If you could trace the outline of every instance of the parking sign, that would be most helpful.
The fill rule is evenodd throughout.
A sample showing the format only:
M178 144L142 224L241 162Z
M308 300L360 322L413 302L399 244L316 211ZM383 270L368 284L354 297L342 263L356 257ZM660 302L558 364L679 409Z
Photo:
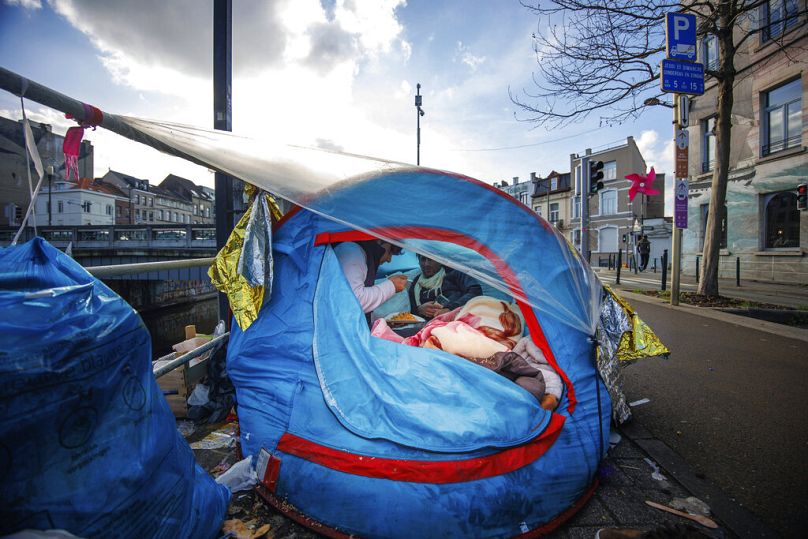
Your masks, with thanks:
M696 18L694 14L672 13L666 13L666 38L667 58L673 59L684 60L692 62L696 60Z

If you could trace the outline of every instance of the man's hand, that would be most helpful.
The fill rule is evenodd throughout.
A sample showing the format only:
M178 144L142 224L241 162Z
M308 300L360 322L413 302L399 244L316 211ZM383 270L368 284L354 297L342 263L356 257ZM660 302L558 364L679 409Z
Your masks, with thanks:
M557 407L559 403L558 399L554 395L550 394L545 394L540 403L541 407L545 409L550 411L554 411Z
M396 293L403 291L407 286L408 282L408 278L404 275L393 275L387 279L394 283Z
M440 303L434 302L429 302L423 304L418 307L418 313L422 316L429 319L449 311L446 309Z

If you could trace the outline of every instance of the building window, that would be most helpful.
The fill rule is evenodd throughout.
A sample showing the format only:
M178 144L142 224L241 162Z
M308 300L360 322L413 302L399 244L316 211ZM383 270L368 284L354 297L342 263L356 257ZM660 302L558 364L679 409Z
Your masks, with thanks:
M716 155L715 132L715 116L701 120L702 140L702 172L708 172L714 169Z
M157 215L158 215L158 219L159 221L163 221L163 210L158 210Z
M598 230L598 252L603 253L612 253L618 251L618 230L616 226L607 226Z
M576 248L580 247L581 239L581 230L579 229L575 229L573 233L573 243Z
M519 199L523 204L527 204L528 202L528 193L525 191L523 191L519 193Z
M763 136L762 155L765 156L789 148L799 146L801 139L802 122L801 103L801 79L797 79L762 94L763 120L762 118Z
M135 202L136 204L140 204L140 196L141 195L137 194L135 196Z
M550 222L554 224L559 220L559 203L551 203L550 205L549 218Z
M800 213L797 207L797 195L793 192L788 191L764 195L764 228L765 232L764 243L764 249L797 248L800 244L799 232L800 226Z
M193 214L194 216L198 215L198 206L199 205L195 204L193 206Z
M111 216L113 213L112 206L108 204L106 206L106 214Z
M139 222L141 218L141 213L140 209L136 209L135 214L137 223L138 222Z
M551 191L556 191L558 188L558 178L552 178L551 181Z
M603 174L604 172L604 180L612 180L616 179L616 171L617 169L616 165L616 161L609 161L604 163Z
M58 201L57 204L57 212L59 213L63 213L64 208L64 204L63 201Z
M581 210L581 195L577 195L571 200L572 204L572 214L573 218L580 218Z
M148 217L149 222L153 222L154 220L154 212L149 210Z
M87 201L81 204L84 211L84 213L91 213L91 202Z
M600 191L599 215L612 215L617 213L617 191L613 190Z
M798 21L798 4L797 0L770 0L761 5L761 41L764 42L778 38L790 28L796 25Z
M723 204L723 210L720 223L719 222L720 230L720 237L719 248L723 249L727 248L727 206ZM706 236L706 229L709 212L709 204L704 204L700 206L701 214L701 244L700 248L703 249Z
M153 197L149 197L151 198L148 198L148 205L151 207L155 206L154 205L154 201Z
M706 70L717 71L719 64L719 59L718 42L716 36L708 33L702 40L702 62L704 65Z
M175 222L179 223L179 217L178 212L173 212L174 219L172 220Z

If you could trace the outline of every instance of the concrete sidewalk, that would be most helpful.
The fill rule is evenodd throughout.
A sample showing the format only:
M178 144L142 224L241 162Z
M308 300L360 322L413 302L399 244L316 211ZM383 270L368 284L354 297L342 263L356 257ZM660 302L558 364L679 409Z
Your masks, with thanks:
M726 297L784 306L784 307L808 309L808 283L802 284L787 284L772 282L750 281L741 281L741 286L737 287L735 279L719 279L719 294ZM595 272L604 283L616 286L620 289L630 291L635 289L650 290L661 290L661 270L654 273L650 268L643 272L634 273L626 268L621 269L621 285L615 285L616 271L605 268L594 267ZM698 286L694 277L683 275L680 280L680 291L685 292L696 292ZM667 289L670 290L670 272L667 274Z

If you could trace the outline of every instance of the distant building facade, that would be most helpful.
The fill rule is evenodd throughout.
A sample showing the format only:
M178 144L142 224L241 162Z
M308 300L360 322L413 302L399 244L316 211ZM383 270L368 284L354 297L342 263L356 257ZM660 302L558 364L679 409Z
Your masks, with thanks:
M568 238L571 233L572 228L571 217L571 201L572 197L571 176L570 172L560 173L552 171L544 178L539 178L532 174L531 181L533 186L532 193L532 209L552 224Z
M82 178L77 182L70 182L62 180L53 182L52 189L46 188L41 190L36 202L35 211L36 222L38 226L51 225L55 226L110 225L118 224L116 220L116 211L119 201L126 202L126 198L119 195L120 191L94 182L91 178Z
M720 250L719 277L734 277L736 259L740 259L742 278L777 282L808 283L808 213L797 210L796 186L808 182L808 150L805 143L808 126L803 106L808 96L808 35L804 13L799 15L803 2L772 1L762 2L758 23L748 20L736 27L738 33L757 31L742 44L735 58L736 77L733 100L730 168L725 205L720 211ZM695 273L696 257L702 254L714 166L717 153L714 133L718 89L715 80L708 77L704 95L692 98L688 128L690 140L688 226L683 235L683 272L691 274ZM717 48L714 37L708 36L700 42L700 61L713 68L717 65ZM768 16L776 6L777 19Z
M186 203L191 205L191 214L190 219L192 224L215 224L215 191L208 187L194 184L191 180L170 174L159 185L160 188L173 194L180 198Z
M643 219L664 218L664 177L657 176L654 186L661 193L650 197L638 195L630 202L628 193L631 182L624 177L630 173L647 173L646 163L633 138L628 136L625 144L596 152L587 149L585 154L591 161L603 161L604 188L591 196L583 192L582 156L575 154L570 155L573 189L571 195L571 226L568 237L573 244L580 249L581 241L581 202L589 204L590 223L589 228L589 243L593 265L597 264L598 260L621 249L634 252L637 240L642 231Z
M29 169L32 182L36 182L38 178L32 161L26 157L22 122L0 116L0 207L2 211L2 225L17 226L21 223L24 214L30 203L28 176ZM51 125L29 121L33 135L44 169L43 188L65 179L65 173L63 147L64 136L53 133ZM78 167L80 177L92 178L93 174L93 147L90 141L83 140L80 149Z
M518 176L512 178L512 183L510 183L506 180L499 182L495 182L494 185L525 205L531 208L532 184L529 182L521 182Z
M158 224L155 208L156 195L153 190L149 180L138 178L118 171L110 170L101 178L102 183L110 184L121 190L126 196L128 202L124 220L129 222L117 224Z

